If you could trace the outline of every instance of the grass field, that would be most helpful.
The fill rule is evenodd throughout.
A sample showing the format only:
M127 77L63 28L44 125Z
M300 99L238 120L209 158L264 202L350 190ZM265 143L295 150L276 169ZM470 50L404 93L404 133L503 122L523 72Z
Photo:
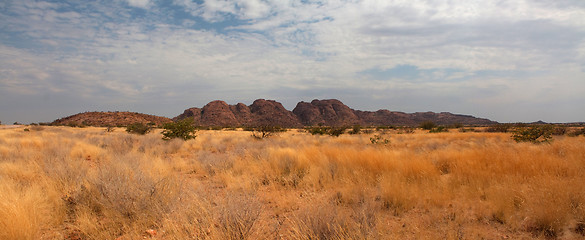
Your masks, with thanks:
M159 132L133 136L122 129L107 133L102 128L36 127L24 132L22 128L0 130L0 239L358 239L585 239L585 137L556 136L550 144L515 143L508 133L459 132L431 133L419 131L407 134L377 132L382 144L371 144L373 134L343 135L339 137L316 136L294 129L260 141L244 131L199 131L196 139L163 141Z

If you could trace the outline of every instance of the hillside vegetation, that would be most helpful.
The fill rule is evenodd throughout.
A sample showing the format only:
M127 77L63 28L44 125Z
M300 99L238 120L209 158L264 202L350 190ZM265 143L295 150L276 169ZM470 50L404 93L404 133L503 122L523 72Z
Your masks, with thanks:
M0 130L0 239L352 239L509 239L550 238L573 239L585 238L585 137L556 136L548 143L514 142L510 133L448 132L434 133L418 130L413 133L377 132L332 137L328 135L312 135L302 130L289 130L264 139L254 138L246 131L197 131L197 138L185 141L179 139L161 140L161 129L144 135L127 134L123 129L106 132L104 128L43 127L25 131L21 128Z

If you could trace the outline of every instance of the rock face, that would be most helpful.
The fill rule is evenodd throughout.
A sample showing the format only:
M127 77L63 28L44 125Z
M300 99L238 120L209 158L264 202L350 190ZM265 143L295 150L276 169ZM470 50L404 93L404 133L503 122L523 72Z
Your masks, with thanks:
M314 100L310 102L299 102L292 112L285 109L282 104L273 100L258 99L250 106L240 103L231 106L222 101L214 101L201 108L189 108L182 114L174 118L175 121L187 118L193 118L196 125L207 126L254 126L269 125L285 127L295 127L320 125L331 126L349 126L353 125L376 126L386 125L415 126L424 121L432 121L437 124L444 125L459 123L465 125L488 125L497 123L490 120L464 115L459 115L445 112L441 113L428 112L408 113L385 110L371 111L363 111L351 109L340 101L335 99L321 100Z
M254 101L252 105L250 105L250 110L253 116L253 122L247 125L255 126L268 125L277 126L294 127L298 127L302 126L298 118L291 112L287 110L283 107L281 103L271 100L257 99L259 100Z
M201 125L222 126L236 126L240 124L238 120L234 114L231 110L229 105L223 101L212 101L202 108L201 113Z
M299 102L293 111L293 112L299 119L303 125L313 125L342 126L346 126L360 124L363 122L354 112L354 111L340 101L335 99L331 99L327 100L314 100L310 103L303 102Z
M55 120L51 125L73 125L78 126L82 125L89 126L98 126L102 127L111 126L127 126L134 123L142 123L144 124L153 123L158 126L162 126L164 123L173 122L169 118L132 112L85 112Z
M252 105L248 106L242 103L234 105L229 105L222 101L212 101L202 108L191 108L184 111L184 113L174 118L175 121L187 118L193 118L196 125L207 126L238 127L236 126L259 126L266 125L288 127L301 127L302 125L294 114L283 107L281 103L271 100L257 99Z

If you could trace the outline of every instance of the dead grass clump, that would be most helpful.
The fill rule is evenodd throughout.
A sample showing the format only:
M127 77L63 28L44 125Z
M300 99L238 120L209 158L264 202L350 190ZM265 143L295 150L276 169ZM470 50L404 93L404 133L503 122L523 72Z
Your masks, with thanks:
M241 192L233 192L229 193L219 209L218 226L222 239L249 239L254 234L254 230L258 230L258 221L262 208L261 204L254 195Z
M48 186L32 185L23 185L19 182L0 176L0 239L40 239L43 229L48 227L57 220L59 215L54 212L59 210L59 206L54 206L50 198L53 194L49 193L50 189L43 189Z
M94 236L112 238L129 234L131 236L150 228L156 228L160 226L167 215L178 208L177 204L183 191L180 181L173 175L161 176L152 176L143 170L139 165L135 165L130 162L113 163L107 168L101 168L93 174L89 174L76 191L65 199L70 207L69 211L73 213L71 221L75 222L77 229L86 236Z
M321 203L314 206L303 209L290 220L292 224L289 235L293 239L368 239L376 237L375 230L377 223L377 213L376 208L369 204L365 204L357 208L352 209L348 209L332 204Z

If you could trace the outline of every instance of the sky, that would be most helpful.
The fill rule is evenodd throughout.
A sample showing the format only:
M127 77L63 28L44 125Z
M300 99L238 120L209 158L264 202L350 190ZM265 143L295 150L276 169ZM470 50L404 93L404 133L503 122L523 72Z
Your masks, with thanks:
M1 0L0 5L0 120L3 124L45 122L85 111L130 111L172 117L191 107L201 107L213 100L223 100L230 104L242 103L249 105L258 98L277 100L291 111L299 101L318 99L339 99L351 108L362 110L384 109L406 112L448 112L471 115L501 122L585 122L585 0L279 0L129 0L63 1Z

